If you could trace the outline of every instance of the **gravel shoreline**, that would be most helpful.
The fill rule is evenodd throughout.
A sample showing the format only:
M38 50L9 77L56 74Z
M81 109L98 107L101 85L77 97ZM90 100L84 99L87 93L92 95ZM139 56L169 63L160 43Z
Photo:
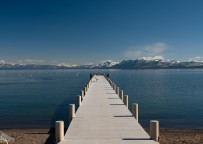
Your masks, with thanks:
M15 142L11 143L11 142L8 144L55 144L54 141L54 129L2 129L4 130L0 130L1 131L15 138ZM160 136L159 140L160 144L203 144L203 130L186 130L168 129L161 129L160 132ZM149 132L149 129L146 129L147 132Z

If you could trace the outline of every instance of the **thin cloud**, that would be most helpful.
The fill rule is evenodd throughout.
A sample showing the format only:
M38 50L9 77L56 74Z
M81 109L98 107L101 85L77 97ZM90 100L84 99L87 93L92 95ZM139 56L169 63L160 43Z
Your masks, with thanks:
M168 45L165 45L167 44L160 42L158 42L153 44L141 46L137 46L129 48L124 54L124 56L131 59L145 57L154 57L158 55L162 55L164 51L168 49Z

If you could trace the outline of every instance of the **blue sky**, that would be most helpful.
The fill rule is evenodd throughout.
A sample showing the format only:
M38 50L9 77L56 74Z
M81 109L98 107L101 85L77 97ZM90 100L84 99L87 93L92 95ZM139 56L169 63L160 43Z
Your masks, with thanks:
M58 1L48 0L0 0L0 60L16 63L25 63L56 64L62 63L71 64L79 64L96 63L105 60L110 59L115 61L119 61L125 59L134 59L142 57L147 57L162 56L166 59L174 59L184 61L197 56L203 56L203 0L62 0Z

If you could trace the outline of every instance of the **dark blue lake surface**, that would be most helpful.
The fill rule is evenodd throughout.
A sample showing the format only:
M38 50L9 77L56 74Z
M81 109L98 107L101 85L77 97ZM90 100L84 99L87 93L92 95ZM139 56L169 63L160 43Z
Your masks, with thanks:
M67 127L68 123L68 107L70 103L76 103L76 98L80 91L85 85L89 79L90 72L106 72L110 73L110 77L120 88L124 90L124 94L129 95L129 107L131 111L131 104L135 102L139 104L139 121L143 127L149 127L149 121L152 119L156 119L160 121L160 127L165 128L176 128L203 129L203 70L32 70L20 71L14 70L16 71L0 71L0 128L46 128L53 127L56 120L64 120Z

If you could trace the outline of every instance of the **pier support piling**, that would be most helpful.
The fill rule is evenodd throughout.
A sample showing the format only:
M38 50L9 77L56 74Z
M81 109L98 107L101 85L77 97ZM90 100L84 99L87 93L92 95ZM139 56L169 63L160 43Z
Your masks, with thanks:
M88 90L89 87L89 82L86 87L87 87Z
M79 94L77 98L78 103L78 107L81 106L81 96Z
M56 143L57 143L63 140L64 138L64 121L56 121L55 124L55 133Z
M152 140L157 141L159 140L159 121L155 120L151 120L150 123L150 136Z
M126 105L127 109L128 107L128 95L125 95L123 99L124 105Z
M69 104L69 122L71 122L71 121L75 116L75 104Z
M83 90L84 94L85 95L86 95L87 87L86 89L86 85Z
M82 101L84 96L84 91L82 89L80 92L81 98Z
M113 89L116 93L116 87L117 87L115 83L113 86Z
M116 93L119 97L119 87L118 88L117 86Z
M133 103L132 106L132 113L136 120L138 121L138 104L137 103Z
M123 90L120 90L119 95L120 98L123 102Z

